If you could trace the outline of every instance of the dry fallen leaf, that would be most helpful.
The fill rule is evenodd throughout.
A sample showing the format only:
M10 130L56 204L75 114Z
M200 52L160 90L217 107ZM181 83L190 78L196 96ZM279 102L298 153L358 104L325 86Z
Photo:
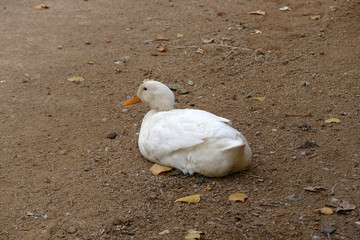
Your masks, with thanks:
M258 11L249 12L250 15L265 15L265 11L260 10L256 10Z
M320 213L327 215L329 215L333 214L333 210L332 209L327 207L322 207L324 208L316 209L315 212Z
M204 190L207 190L209 191L213 188L211 187L205 187Z
M80 82L84 81L84 78L79 76L75 77L72 77L67 79L67 81L72 82Z
M35 8L40 10L43 9L49 9L49 6L42 3L42 4L34 6Z
M314 187L305 187L304 190L312 192L318 192L322 190L326 190L326 188L320 186L316 186Z
M310 16L310 19L315 20L319 20L320 19L320 15L313 15L315 16Z
M173 84L169 85L169 87L170 89L175 91L181 94L185 94L189 92L189 91L181 86L180 86L176 84Z
M185 236L185 240L196 239L200 239L200 237L201 237L199 233L190 233Z
M175 202L181 202L194 203L198 203L200 200L200 194L195 194L197 195L193 195L177 199Z
M264 101L265 99L265 97L254 97L250 99L258 101Z
M203 49L199 48L195 51L197 52L195 53L204 54L205 51Z
M150 169L150 170L153 174L157 176L158 175L163 172L166 172L171 170L172 169L171 167L163 166L158 164L154 164Z
M183 34L180 34L180 33L175 36L178 38L182 38L183 36Z
M215 40L215 38L210 38L212 39L205 39L201 40L204 41L202 42L206 44L213 43Z
M93 61L89 61L88 64L90 65L94 65L96 63Z
M336 210L336 212L345 211L351 211L356 209L356 205L352 204L347 201L342 201L342 202L338 204L338 206Z
M168 50L168 46L167 45L163 45L158 48L158 49L160 52L164 52Z
M156 39L158 41L169 41L170 39L163 36L157 36Z
M231 201L238 201L245 202L245 200L249 197L245 194L241 193L234 193L236 194L231 194L228 199Z
M325 119L325 123L329 123L327 124L332 123L338 123L341 121L337 118L330 118L326 120Z

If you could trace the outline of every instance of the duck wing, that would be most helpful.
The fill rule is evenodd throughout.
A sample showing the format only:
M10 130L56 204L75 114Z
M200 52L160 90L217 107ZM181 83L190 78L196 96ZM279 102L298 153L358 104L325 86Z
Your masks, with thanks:
M144 118L141 128L139 139L139 144L140 150L150 158L154 158L158 159L165 155L180 149L190 148L202 143L203 143L205 138L214 137L220 137L232 135L233 138L238 132L224 123L230 123L229 120L205 111L192 109L177 109L174 110L156 113L151 116Z

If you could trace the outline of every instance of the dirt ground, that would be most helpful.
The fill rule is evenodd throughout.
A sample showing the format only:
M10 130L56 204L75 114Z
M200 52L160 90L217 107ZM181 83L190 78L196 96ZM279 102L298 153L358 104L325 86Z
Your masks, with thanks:
M81 0L43 1L49 8L35 9L42 1L2 0L0 4L0 165L0 239L183 239L189 229L202 231L201 239L360 239L360 119L360 1L271 0L267 1L228 0L172 1ZM232 120L233 126L243 133L253 149L253 161L250 170L221 178L179 175L176 170L155 177L149 170L153 164L142 157L137 146L137 136L143 116L149 108L144 105L123 107L122 103L135 93L143 78L152 78L168 84L176 83L191 91L183 95L176 93L177 108L199 108ZM178 203L177 198L200 193L203 199L197 204ZM228 201L228 195L237 192L244 193L249 197L244 203ZM324 207L330 207L335 212L329 216L314 211ZM84 76L84 81L76 83L66 80L75 76ZM336 211L337 207L347 202L356 206L345 207L345 211ZM340 123L324 123L328 118L338 118ZM264 10L266 15L249 15L256 10ZM166 44L169 50L160 53L159 47ZM167 37L170 41L156 41L157 36ZM255 101L253 97L265 97L264 101ZM283 6L289 6L292 10L280 11ZM308 192L305 187L320 187ZM200 48L204 54L195 52Z

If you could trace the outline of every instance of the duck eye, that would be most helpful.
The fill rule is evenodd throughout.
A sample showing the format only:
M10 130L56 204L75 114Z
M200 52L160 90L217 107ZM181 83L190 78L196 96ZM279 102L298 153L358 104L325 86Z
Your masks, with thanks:
M145 87L142 89L147 90L147 88Z

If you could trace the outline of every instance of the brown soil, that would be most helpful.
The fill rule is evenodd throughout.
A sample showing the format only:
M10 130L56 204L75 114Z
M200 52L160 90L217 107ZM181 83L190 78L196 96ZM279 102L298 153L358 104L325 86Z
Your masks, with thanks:
M360 239L359 117L360 107L360 4L359 0L317 1L310 0L232 1L154 1L82 0L44 1L50 8L40 10L33 8L42 1L24 1L2 0L0 4L0 67L0 147L0 239L183 239L189 229L204 231L200 239L328 239L321 229L325 226L332 226L337 230L331 234L332 239ZM147 76L168 84L177 83L191 91L184 95L176 94L178 108L199 108L227 118L246 136L253 150L253 163L248 171L222 178L176 175L176 171L154 177L149 169L153 164L141 156L137 147L137 133L148 106L138 105L125 108L121 105ZM340 200L358 205L357 209L325 215L313 212L328 205L334 209ZM177 198L200 193L203 197L198 205L174 202ZM245 203L228 201L228 195L240 191L249 195ZM85 80L77 84L66 80L74 76L83 76ZM326 188L317 192L304 191L307 186ZM340 119L340 123L325 124L325 120L332 117ZM266 16L248 14L259 9L266 11ZM171 41L159 42L154 39L160 34ZM168 44L168 51L158 52L158 46ZM265 97L265 101L254 101L251 97ZM205 44L201 39L212 39L216 42ZM115 139L107 138L109 133L118 133ZM292 11L280 11L287 4ZM321 19L311 20L312 15L319 15ZM197 48L204 49L204 54L196 53Z

